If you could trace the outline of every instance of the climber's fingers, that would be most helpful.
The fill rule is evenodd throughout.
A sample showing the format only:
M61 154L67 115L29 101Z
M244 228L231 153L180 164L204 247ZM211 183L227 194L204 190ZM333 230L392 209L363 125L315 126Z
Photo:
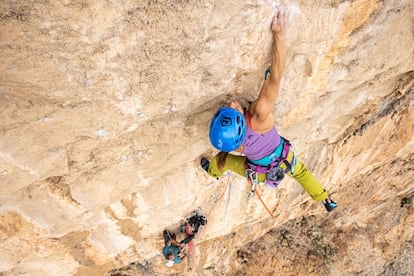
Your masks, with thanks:
M287 9L283 6L277 6L275 14L272 23L272 30L274 33L274 35L282 36L284 37L286 33L288 24L289 13Z

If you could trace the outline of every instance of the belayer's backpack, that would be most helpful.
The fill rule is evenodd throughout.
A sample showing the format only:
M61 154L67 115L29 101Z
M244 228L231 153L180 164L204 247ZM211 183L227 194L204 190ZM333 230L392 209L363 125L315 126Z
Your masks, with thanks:
M190 225L192 227L193 233L197 233L201 225L202 226L203 226L207 224L207 219L204 215L198 216L200 215L195 215L186 220Z

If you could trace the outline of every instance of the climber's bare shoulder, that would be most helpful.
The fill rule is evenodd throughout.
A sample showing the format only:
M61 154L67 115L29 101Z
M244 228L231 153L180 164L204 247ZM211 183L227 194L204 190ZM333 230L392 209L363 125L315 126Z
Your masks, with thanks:
M250 105L249 110L251 128L256 132L259 133L263 133L267 132L274 127L274 120L272 116L272 113L267 110L269 109L262 110L260 109L260 105L257 105L257 100Z

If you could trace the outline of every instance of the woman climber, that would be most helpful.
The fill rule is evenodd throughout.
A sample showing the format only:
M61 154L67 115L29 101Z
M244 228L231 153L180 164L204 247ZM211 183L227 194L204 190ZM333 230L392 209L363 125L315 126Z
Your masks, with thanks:
M227 170L231 170L243 176L249 177L253 183L264 182L268 187L276 188L286 173L297 181L315 201L322 201L327 211L332 211L338 205L330 199L328 193L309 170L296 157L289 141L279 135L272 114L272 110L274 106L279 92L281 80L285 68L286 56L286 45L285 39L287 30L288 14L284 7L278 7L271 25L274 42L272 52L271 67L265 72L265 80L258 97L248 108L244 109L238 101L231 101L223 107L219 108L213 117L210 126L210 141L220 152L209 161L205 158L201 158L201 166L212 176L218 178ZM243 154L243 156L229 154L232 150Z

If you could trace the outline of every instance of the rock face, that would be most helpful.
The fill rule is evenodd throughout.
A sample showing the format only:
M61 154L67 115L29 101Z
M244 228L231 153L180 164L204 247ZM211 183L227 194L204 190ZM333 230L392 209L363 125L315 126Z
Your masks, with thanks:
M200 157L214 154L208 139L209 120L220 103L229 95L247 102L257 97L264 71L269 64L272 41L270 26L276 1L175 1L99 1L1 1L0 8L0 271L2 275L148 275L152 274L239 275L355 275L412 275L414 219L413 212L414 180L414 103L413 82L414 77L413 0L381 1L367 0L345 1L284 1L290 12L287 68L274 114L280 133L295 142L298 155L333 195L341 207L329 214L308 196L295 181L288 178L276 192L259 186L260 196L276 218L271 218L257 197L247 200L248 185L244 178L231 174L218 180L208 177L198 166ZM167 268L161 254L163 230L176 228L185 215L200 206L208 215L208 224L197 236L193 256L181 265Z

